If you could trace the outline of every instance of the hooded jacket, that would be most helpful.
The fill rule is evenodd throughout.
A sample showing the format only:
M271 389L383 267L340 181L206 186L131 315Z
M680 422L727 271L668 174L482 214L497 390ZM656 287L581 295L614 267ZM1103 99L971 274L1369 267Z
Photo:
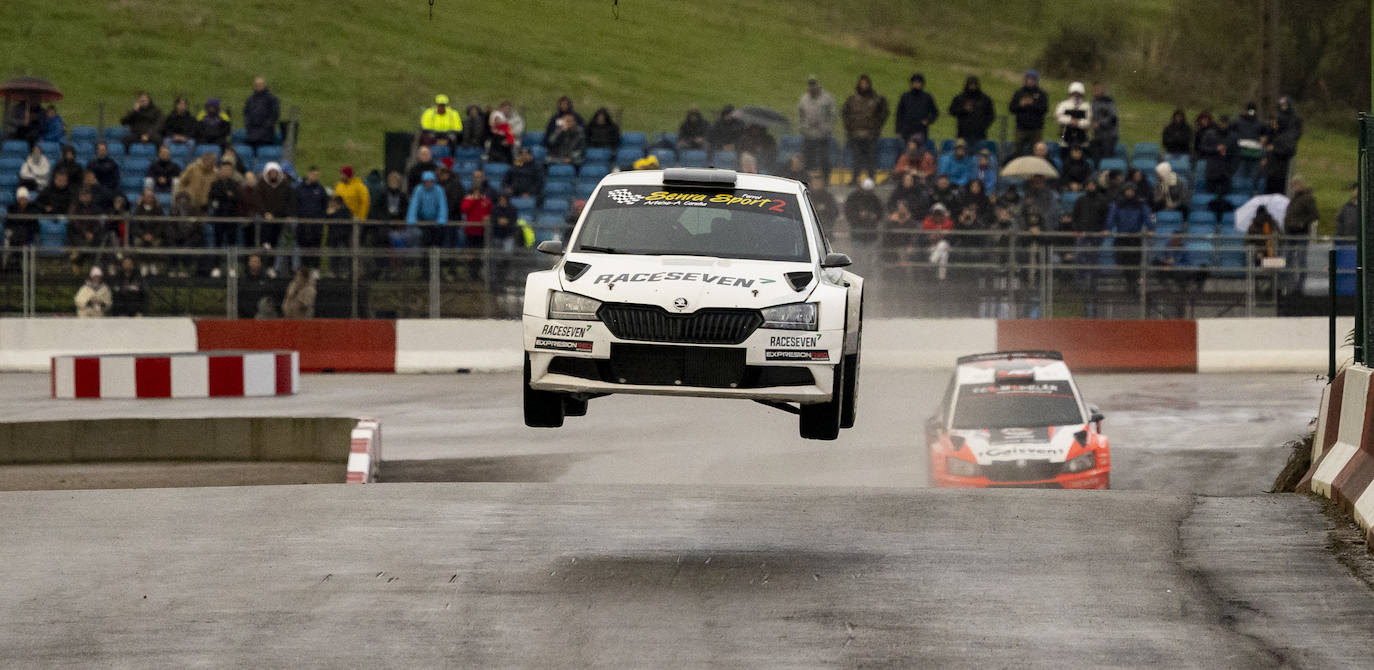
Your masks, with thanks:
M406 219L407 224L414 224L421 220L428 221L434 221L440 224L446 224L449 216L446 194L443 189L436 184L427 186L424 181L436 181L434 172L425 171L422 176L421 183L412 192Z
M1116 234L1137 234L1145 230L1153 228L1150 209L1146 203L1137 196L1129 199L1122 198L1111 204L1107 216L1107 229Z
M995 120L995 108L992 99L981 91L979 77L971 76L966 79L964 90L953 98L947 112L956 119L956 136L972 143L986 139L988 129Z
M837 105L832 95L827 91L821 88L819 94L813 97L808 90L801 95L798 102L798 116L801 133L804 138L815 140L829 138L832 134L837 114Z
M621 140L621 132L619 126L612 120L607 108L603 107L596 110L591 121L587 125L585 129L587 147L601 147L615 149L619 147ZM605 121L597 121L603 117Z
M1190 154L1190 148L1193 137L1193 131L1183 115L1182 110L1176 110L1169 124L1164 127L1161 136L1161 145L1165 154Z
M1038 130L1044 128L1044 120L1049 108L1049 99L1045 91L1039 87L1038 85L1021 87L1012 95L1008 111L1016 117L1015 125L1017 130ZM1029 103L1022 105L1023 98L1029 98Z
M879 137L889 115L888 103L885 97L876 93L872 87L872 82L866 74L859 79L870 83L866 91L856 83L855 92L846 99L842 111L842 120L847 136L852 139L874 139Z
M368 218L370 207L370 193L362 179L355 176L348 179L340 180L334 187L334 194L340 196L351 214L354 220L364 220Z
M1118 126L1119 122L1117 106L1113 98L1107 93L1092 98L1091 109L1094 130L1093 137L1099 141L1109 140L1114 144L1118 136Z
M1272 138L1273 152L1275 156L1282 159L1291 158L1296 154L1298 142L1303 134L1303 123L1301 118L1297 116L1296 112L1290 101L1286 108L1281 106L1277 116L1278 128L1277 134Z
M229 115L216 106L213 113L208 110L202 110L196 117L197 124L196 129L196 141L201 144L223 145L230 137L232 133L232 125Z
M192 206L198 211L204 211L208 204L210 187L216 178L216 169L213 162L207 164L201 160L195 160L184 170L179 178L176 191L188 193Z
M900 97L896 112L895 127L898 136L905 139L918 132L928 132L927 128L937 120L939 115L939 109L932 95L923 89L909 89Z
M129 129L129 136L135 141L145 136L154 137L162 121L162 114L158 107L150 102L147 108L131 110L121 118L120 123Z
M243 109L243 119L245 131L245 140L251 144L271 144L276 142L276 128L280 115L280 103L277 97L265 88L261 91L256 91L246 99Z

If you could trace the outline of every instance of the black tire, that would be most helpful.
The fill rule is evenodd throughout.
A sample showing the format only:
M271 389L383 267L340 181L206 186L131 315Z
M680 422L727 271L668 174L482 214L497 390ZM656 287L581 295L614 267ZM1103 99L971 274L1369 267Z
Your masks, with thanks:
M844 356L844 367L845 375L844 380L840 424L841 429L848 429L853 427L856 419L858 378L859 374L859 353Z
M564 397L561 393L534 390L530 387L531 367L528 353L524 361L523 388L523 407L525 424L530 427L545 427L549 428L560 427L564 424Z
M563 411L565 416L579 417L587 415L589 401L585 399L578 400L570 395L565 395L563 399Z
M821 403L800 405L799 420L799 434L803 439L834 440L838 437L841 426L842 407L844 403L843 391L846 372L843 362L836 367L833 377L831 401Z

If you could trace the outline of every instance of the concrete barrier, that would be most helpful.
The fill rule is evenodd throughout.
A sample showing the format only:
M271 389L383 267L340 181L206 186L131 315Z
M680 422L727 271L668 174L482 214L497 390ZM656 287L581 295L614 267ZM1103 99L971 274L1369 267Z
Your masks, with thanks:
M239 417L167 419L130 418L0 423L0 465L140 461L244 461L267 462L307 461L339 463L339 482L344 482L344 470L350 453L352 432L358 422L357 418Z
M394 372L397 347L394 322L386 320L202 320L195 322L198 350L292 350L300 352L300 370L308 372Z
M520 320L400 319L395 324L396 338L395 371L399 373L473 371L504 371L521 369L523 363L522 328Z
M299 388L300 365L298 352L292 351L252 352L209 351L169 354L120 354L89 356L57 356L52 359L50 373L52 398L185 398L266 396L295 394Z
M0 371L48 371L54 356L108 354L170 353L193 352L197 350L197 334L194 322L188 318L117 318L89 319L46 317L42 318L0 318Z
M862 347L862 365L889 368L932 369L952 369L958 356L993 351L998 348L997 333L997 321L989 319L869 319L864 320Z
M1045 320L1005 320L997 322L997 349L1002 350L1060 350L1070 368L1080 371L1173 371L1192 372L1197 370L1197 331L1194 321L1178 320L1150 320L1049 319Z
M1312 464L1307 474L1298 486L1298 491L1309 491L1335 501L1354 516L1366 533L1367 545L1374 546L1374 468L1374 397L1370 368L1361 366L1351 366L1340 373L1324 391L1313 445Z
M377 481L377 475L382 457L381 430L380 422L370 419L360 419L351 432L350 452L348 457L346 483L372 483Z
M1226 372L1256 370L1308 372L1314 374L1325 374L1328 366L1328 319L1321 317L1272 317L1239 319L1197 319L1197 368L1199 372ZM1353 357L1353 347L1345 342L1346 335L1354 326L1354 318L1340 317L1337 321L1338 362L1349 360Z

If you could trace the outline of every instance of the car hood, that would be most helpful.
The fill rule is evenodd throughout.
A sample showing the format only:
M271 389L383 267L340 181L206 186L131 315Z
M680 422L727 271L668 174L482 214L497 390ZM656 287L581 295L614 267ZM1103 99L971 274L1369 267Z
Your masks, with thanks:
M817 281L812 263L746 260L691 256L636 256L594 253L569 253L564 261L565 268L558 276L564 290L600 300L657 305L673 311L692 312L704 307L730 307L753 308L803 301L809 296ZM792 287L786 273L813 273L800 292ZM574 279L570 279L566 266L579 263L589 267Z
M1046 427L953 430L949 433L964 438L966 448L974 455L978 463L984 465L996 462L1011 461L1033 461L1064 462L1074 442L1074 433L1084 429L1082 424Z

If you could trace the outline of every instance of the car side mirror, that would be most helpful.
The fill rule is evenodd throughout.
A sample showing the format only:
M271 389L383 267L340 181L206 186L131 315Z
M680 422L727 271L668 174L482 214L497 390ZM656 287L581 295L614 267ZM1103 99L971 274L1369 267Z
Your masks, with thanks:
M930 416L925 422L925 430L928 436L932 438L939 432L942 427L942 423L938 416Z
M831 252L826 254L821 263L821 268L835 268L846 267L852 265L852 260L847 254L835 252Z
M546 240L539 243L536 248L538 252L554 255L562 255L564 248L562 240Z
M1101 424L1105 417L1101 410L1097 406L1089 405L1090 417L1090 422L1095 424L1096 430L1100 432L1101 428Z

